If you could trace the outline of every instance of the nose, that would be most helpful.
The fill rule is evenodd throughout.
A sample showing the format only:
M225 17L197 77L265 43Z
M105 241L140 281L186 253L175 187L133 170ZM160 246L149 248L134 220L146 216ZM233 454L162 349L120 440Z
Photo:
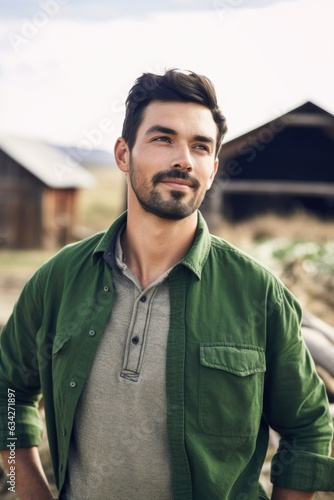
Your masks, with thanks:
M191 155L189 150L188 147L184 146L185 147L178 147L176 151L173 152L175 153L171 161L171 168L177 168L183 171L185 171L189 172L193 171L193 165Z

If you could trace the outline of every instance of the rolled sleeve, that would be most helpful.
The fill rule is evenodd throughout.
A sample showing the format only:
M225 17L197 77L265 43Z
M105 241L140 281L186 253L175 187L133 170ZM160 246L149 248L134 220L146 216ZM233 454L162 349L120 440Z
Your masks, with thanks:
M276 485L285 488L289 488L304 491L334 491L334 459L313 453L296 449L289 450L285 449L278 452L274 455L271 465L271 482Z
M9 434L8 423L8 419L7 402L3 396L3 384L1 384L0 415L0 449L6 449L9 441L15 439L15 444L16 448L20 448L36 446L40 444L44 428L44 425L37 407L33 406L26 406L19 404L15 404L15 432L11 435Z
M42 297L38 285L37 278L33 277L26 285L20 296L8 321L1 333L0 340L0 449L6 449L9 440L15 437L16 447L25 447L36 446L40 443L44 427L38 408L38 402L41 397L41 393L36 346L36 335L40 325ZM15 424L15 436L10 431L9 407L11 408L12 420ZM9 392L15 395L15 404L8 405Z

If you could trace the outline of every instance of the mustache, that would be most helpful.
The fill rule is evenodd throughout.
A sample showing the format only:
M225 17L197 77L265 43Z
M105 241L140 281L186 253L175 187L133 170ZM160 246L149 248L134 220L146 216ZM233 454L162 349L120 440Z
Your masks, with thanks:
M152 181L154 186L158 183L165 180L181 179L191 183L193 188L198 188L200 187L200 183L197 178L194 177L190 175L186 172L175 169L176 170L165 170L157 173L152 177Z

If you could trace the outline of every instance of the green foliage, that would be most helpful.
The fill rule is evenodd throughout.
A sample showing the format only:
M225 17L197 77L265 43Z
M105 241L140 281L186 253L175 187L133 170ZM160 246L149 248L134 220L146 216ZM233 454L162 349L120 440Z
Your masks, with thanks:
M308 241L305 242L291 242L287 245L277 249L273 254L273 258L281 260L290 260L299 259L303 261L303 266L306 271L315 272L328 273L334 276L334 241L323 243Z
M306 272L315 274L317 273L326 274L334 276L334 240L324 242L308 241L299 241L282 239L278 239L268 240L264 242L256 244L254 250L255 255L264 259L276 267L284 267L290 263L295 261L299 261Z

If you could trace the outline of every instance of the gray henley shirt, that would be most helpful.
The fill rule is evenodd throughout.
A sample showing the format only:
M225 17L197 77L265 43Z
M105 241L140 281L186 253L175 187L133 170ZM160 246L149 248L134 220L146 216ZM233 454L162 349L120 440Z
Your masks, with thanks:
M93 499L98 500L172 500L170 456L167 436L165 374L166 350L169 322L169 302L168 271L143 291L139 282L123 261L119 235L116 244L115 254L117 266L113 266L113 278L115 290L115 301L112 313L98 348L91 372L78 404L71 441L64 495L60 498L71 500Z

